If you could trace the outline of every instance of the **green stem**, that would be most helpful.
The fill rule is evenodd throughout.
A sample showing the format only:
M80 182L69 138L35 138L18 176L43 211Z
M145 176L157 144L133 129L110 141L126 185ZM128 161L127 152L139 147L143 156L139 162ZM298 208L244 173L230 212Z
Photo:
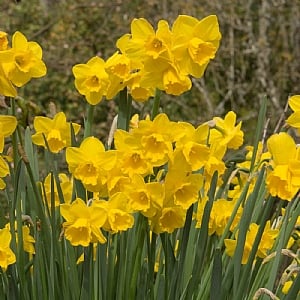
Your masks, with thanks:
M14 167L15 169L18 161L18 142L17 133L16 131L12 134L12 138L13 154L13 159ZM11 98L11 113L14 117L16 115L15 100Z
M151 119L153 120L157 115L159 112L160 102L161 94L161 90L157 89L156 90L156 91L153 104L152 111Z
M137 281L139 273L141 269L141 257L143 249L145 236L146 228L147 224L147 220L143 215L139 215L138 217L137 226L137 234L136 232L137 239L136 250L134 254L133 270L131 276L129 295L128 299L135 299L137 287Z
M129 127L129 123L131 112L131 108L132 100L131 96L127 94L127 90L125 87L119 94L119 110L118 115L117 128L122 129L128 131Z
M94 110L95 106L93 105L88 104L87 120L86 118L85 123L85 127L84 134L84 138L86 138L92 135L92 127L94 116Z

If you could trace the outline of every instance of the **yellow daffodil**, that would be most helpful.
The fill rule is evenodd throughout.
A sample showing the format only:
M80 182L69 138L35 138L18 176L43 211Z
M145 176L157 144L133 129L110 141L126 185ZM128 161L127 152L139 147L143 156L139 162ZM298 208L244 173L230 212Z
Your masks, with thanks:
M182 153L183 152L177 152L170 166L167 174L165 178L165 193L166 197L165 201L164 206L176 205L181 207L186 210L194 203L198 200L199 192L203 185L203 175L195 173L191 173L191 169L189 165L186 161Z
M191 89L192 85L192 83L189 77L188 76L181 73L175 68L170 67L169 66L163 74L163 80L162 78L163 86L163 90L168 94L178 96L187 91Z
M144 175L151 174L153 170L153 167L148 159L146 158L142 149L141 141L131 134L125 131L121 130L117 130L114 136L115 146L117 150L118 156L118 160L120 164L121 171L125 174L131 175L136 174Z
M156 208L161 207L163 202L164 196L164 188L162 184L158 182L151 182L145 183L143 177L139 175L135 175L132 177L131 184L123 191L128 195L131 208L135 211L139 211L143 214L148 217L152 217L156 212Z
M132 210L128 200L128 196L124 193L120 192L111 196L108 201L102 200L97 200L93 202L93 206L101 208L106 211L107 218L106 222L103 226L104 229L113 233L116 233L120 231L125 231L128 229L133 227L134 223L134 219L132 215Z
M172 27L172 38L173 36L172 52L175 56L175 60L179 67L180 71L184 74L190 74L193 76L198 78L202 76L210 60L214 58L219 46L221 35L217 18L214 14L201 20L185 15L180 15L175 21Z
M218 184L222 181L221 177L224 173L226 168L223 159L224 156L226 151L226 146L218 143L214 143L210 145L209 150L209 156L204 166L205 189L207 192L209 189L211 180L213 176L216 171L218 172L219 180Z
M164 20L160 20L158 24L158 28L156 32L152 26L147 20L143 18L135 19L131 22L131 34L127 34L121 37L117 42L117 46L120 50L131 58L140 61L144 61L148 58L152 58L157 59L159 56L164 55L169 51L169 46L171 42L171 34L168 23Z
M183 227L185 222L186 216L186 210L179 206L171 205L169 206L165 206L160 209L161 210L156 210L156 213L151 217L149 219L151 230L157 234L164 232L171 233L176 229L181 228Z
M166 114L158 114L153 121L149 120L140 120L138 128L132 130L131 134L136 140L140 140L140 144L143 155L146 159L150 161L153 166L159 166L165 164L168 160L173 150L172 144L174 140L174 123L169 120Z
M124 53L137 64L137 69L141 70L142 75L140 80L139 93L144 92L143 88L149 90L157 88L164 91L169 94L175 95L179 95L191 88L191 80L184 74L182 74L175 64L173 55L171 51L172 35L168 23L164 20L159 21L157 30L155 31L149 22L142 18L140 19L134 19L131 24L131 35L125 35L118 40L117 45L122 52ZM132 92L134 99L136 96L136 91ZM138 62L143 65L138 67ZM144 96L139 98L143 99L146 97ZM134 90L131 85L131 90Z
M210 140L209 140L211 144L216 142L222 145L226 145L229 149L238 149L243 143L244 132L241 129L242 122L240 122L236 126L236 115L233 111L229 111L223 119L219 117L214 117L213 120L214 124L210 132Z
M81 144L79 148L75 147L71 147L67 148L66 153L66 160L68 164L70 171L76 179L81 180L85 187L89 190L95 192L100 192L104 187L106 185L108 173L115 166L116 160L116 155L115 151L111 150L105 152L105 148L101 141L94 137L87 137Z
M79 93L85 96L87 102L91 104L91 105L95 105L99 103L106 94L109 84L110 84L109 77L105 70L105 62L101 57L95 56L89 60L86 64L78 64L73 67L73 73L75 77L75 86Z
M34 144L47 148L45 141L46 140L50 151L54 153L57 153L66 147L71 146L71 125L72 125L75 135L79 133L80 126L79 124L67 122L65 114L62 112L60 112L55 115L53 119L46 117L39 116L34 118L34 126L36 133L32 136L32 140Z
M7 76L15 86L20 87L26 84L32 78L37 78L41 77L45 75L47 71L46 67L42 59L42 49L38 43L32 41L28 42L27 39L21 32L18 31L13 34L12 40L12 48L0 52L0 64L2 61L2 66L4 71ZM11 57L12 58L3 63L2 56L10 54Z
M2 115L0 115L0 153L4 152L3 151L4 147L5 138L11 135L15 130L17 125L17 121L16 117L12 116Z
M186 160L191 167L192 171L196 171L203 167L209 158L210 152L209 148L206 144L208 137L209 132L207 124L200 125L196 130L191 124L183 122L179 124L179 129L183 130L184 134L176 141L176 150L181 150Z
M165 232L172 233L175 229L180 228L182 228L184 225L186 214L186 209L185 211L182 207L174 206L172 207L163 207L161 215L159 219L159 232ZM158 233L156 228L156 233Z
M272 196L277 196L285 200L291 200L296 194L300 187L300 148L296 146L296 145L292 137L286 133L282 132L281 133L272 135L267 142L268 149L272 156L271 167L272 165L272 170L268 173L266 182L268 190Z
M109 76L109 80L110 82L106 93L106 97L107 99L111 99L120 91L127 85L127 81L130 80L131 77L133 73L131 72L133 68L131 62L131 60L124 54L122 54L118 52L116 52L110 57L106 60L105 65L105 69L107 73Z
M98 206L90 205L92 206L87 206L85 202L81 199L77 198L70 204L61 204L60 207L61 214L66 221L63 224L64 231L64 235L69 242L74 246L78 246L80 245L86 247L91 243L99 242L101 243L105 243L106 239L100 229L105 223L107 218L106 213L104 209Z
M271 229L270 222L268 221L265 228L257 251L256 256L263 258L267 256L267 251L271 249L278 234L278 230ZM256 223L251 223L248 231L246 237L246 241L244 246L244 250L241 264L246 264L248 260L251 250L259 228L259 225L255 224ZM234 254L237 242L237 240L225 239L224 241L227 255L232 257ZM237 230L236 237L239 235Z
M6 228L0 229L0 267L5 271L9 265L10 265L16 262L16 257L12 250L11 251L10 245L11 239L11 235L10 231L8 227L4 227Z

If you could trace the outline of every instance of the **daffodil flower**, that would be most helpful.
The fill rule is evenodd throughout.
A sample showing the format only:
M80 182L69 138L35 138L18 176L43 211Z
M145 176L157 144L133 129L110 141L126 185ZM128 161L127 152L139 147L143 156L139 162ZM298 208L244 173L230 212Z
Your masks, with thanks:
M296 146L295 142L291 136L284 132L280 132L282 133L272 135L267 142L268 149L272 156L271 164L272 168L268 173L266 181L268 190L272 196L277 196L285 200L291 200L296 194L300 187L300 148Z
M103 59L97 56L95 56L89 60L86 64L78 64L73 67L73 73L75 77L75 86L79 93L85 96L87 102L93 105L98 104L107 93L107 90L110 83L108 75L105 70L105 63Z
M7 76L15 86L20 87L26 84L32 78L36 78L41 77L45 75L47 71L45 64L42 59L42 49L37 42L28 41L27 38L20 32L18 31L13 34L12 40L12 47L6 50L0 51L0 61L2 65L4 71ZM10 55L10 59L3 62L3 55Z
M91 243L99 242L101 243L105 243L106 239L100 229L105 223L107 217L104 209L98 206L90 205L92 206L87 206L85 202L81 199L77 198L70 204L61 204L60 207L61 214L64 218L66 220L63 224L64 234L67 240L69 240L72 245L76 246L80 245L86 247Z
M46 140L50 151L54 153L57 153L66 147L71 146L71 127L72 125L75 135L79 133L80 126L79 124L67 122L65 114L62 112L60 112L55 115L53 119L47 117L39 116L34 118L34 126L36 133L32 135L32 140L34 144L47 148L45 141Z

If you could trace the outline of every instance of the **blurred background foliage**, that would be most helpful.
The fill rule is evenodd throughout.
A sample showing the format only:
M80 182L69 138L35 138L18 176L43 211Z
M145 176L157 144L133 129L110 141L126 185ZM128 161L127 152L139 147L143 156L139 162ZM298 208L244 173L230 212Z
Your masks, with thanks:
M283 112L289 95L300 93L300 0L258 0L192 1L150 0L146 1L132 0L103 1L87 0L0 0L0 29L11 34L20 29L30 40L35 40L42 46L48 73L44 78L33 80L18 92L23 99L18 102L21 108L24 125L31 122L34 115L49 115L54 105L57 111L64 110L70 120L82 123L86 108L86 103L83 97L75 90L72 66L78 63L86 63L94 54L106 58L116 51L115 43L120 36L130 31L130 23L134 17L145 17L155 26L158 20L163 18L172 23L179 14L188 14L200 19L210 14L216 14L219 20L222 37L221 45L216 57L209 65L203 78L195 80L192 90L178 98L162 95L162 107L172 120L182 120L191 122L196 125L217 115L223 116L228 110L234 110L250 135L254 130L261 98L266 96L269 101L269 113L271 125L275 126ZM96 133L102 140L106 139L112 119L118 110L114 101L97 104L96 113ZM149 103L145 105L135 104L135 110L147 112L151 109Z

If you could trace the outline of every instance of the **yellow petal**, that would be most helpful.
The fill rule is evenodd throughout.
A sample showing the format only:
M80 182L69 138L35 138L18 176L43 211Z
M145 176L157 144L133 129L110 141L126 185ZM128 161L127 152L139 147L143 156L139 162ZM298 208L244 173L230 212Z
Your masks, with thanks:
M281 165L288 164L288 163L290 159L295 157L296 153L296 145L292 137L286 133L284 132L280 132L282 133L272 135L268 140L267 143L268 149L271 154L276 165Z
M295 128L300 128L300 107L299 110L295 110L295 112L290 115L290 116L286 121L287 124Z
M145 40L147 39L149 35L155 35L154 29L153 28L149 22L145 19L144 18L140 18L138 19L134 19L131 24L131 28L132 38L135 39L140 39Z
M221 38L221 34L219 30L219 26L217 16L213 15L210 15L203 19L195 26L194 31L195 35L205 41L209 41L220 40Z
M26 38L21 32L17 31L16 31L13 36L12 39L12 47L17 50L26 51L28 47L28 42Z
M291 107L292 110L296 112L296 111L300 111L300 95L295 95L290 97L288 102L290 107Z
M13 116L0 115L0 124L2 125L1 127L1 131L0 135L2 135L5 137L9 136L10 135L15 131L17 124L17 119Z

